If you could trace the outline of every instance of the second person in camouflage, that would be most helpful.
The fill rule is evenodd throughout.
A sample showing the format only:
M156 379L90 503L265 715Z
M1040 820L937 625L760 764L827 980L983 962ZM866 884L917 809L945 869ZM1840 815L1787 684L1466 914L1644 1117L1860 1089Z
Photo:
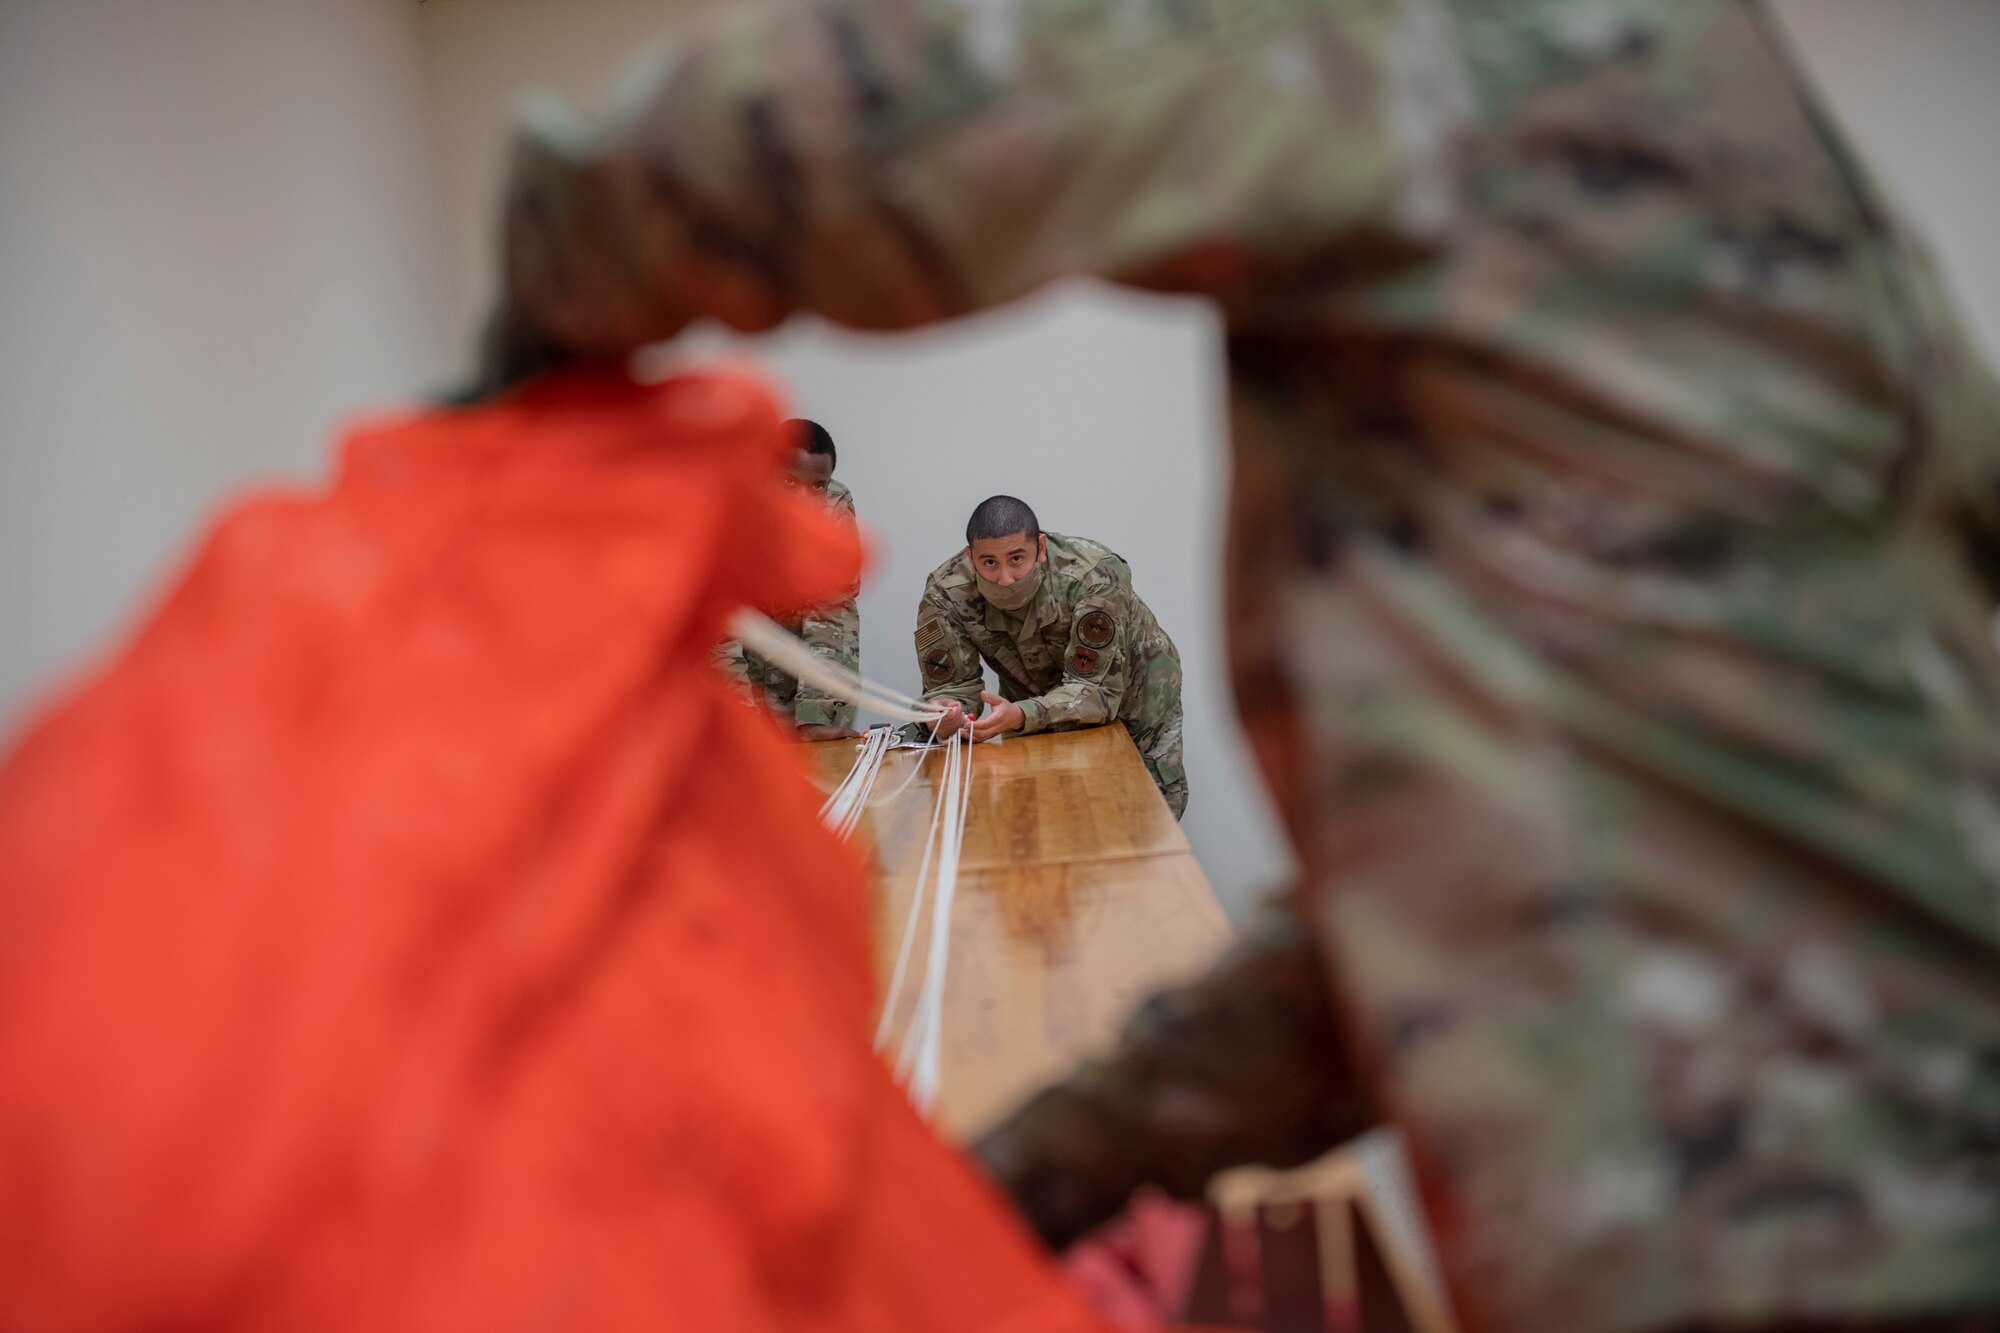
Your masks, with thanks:
M804 741L837 739L853 735L854 705L798 681L744 646L730 641L717 650L717 664L781 722L789 722ZM817 492L829 506L853 520L856 506L850 490L832 477L837 464L837 448L829 432L818 422L797 418L786 424L798 437L798 454L787 483ZM860 633L857 597L852 594L841 602L811 609L787 625L814 652L851 670L859 671Z

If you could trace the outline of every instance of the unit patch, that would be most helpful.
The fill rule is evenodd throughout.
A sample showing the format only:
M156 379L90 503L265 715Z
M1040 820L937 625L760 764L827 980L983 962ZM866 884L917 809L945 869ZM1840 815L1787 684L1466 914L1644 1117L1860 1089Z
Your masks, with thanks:
M1079 640L1089 648L1101 649L1109 645L1115 633L1115 626L1110 616L1102 610L1094 610L1083 617L1078 623L1077 632Z

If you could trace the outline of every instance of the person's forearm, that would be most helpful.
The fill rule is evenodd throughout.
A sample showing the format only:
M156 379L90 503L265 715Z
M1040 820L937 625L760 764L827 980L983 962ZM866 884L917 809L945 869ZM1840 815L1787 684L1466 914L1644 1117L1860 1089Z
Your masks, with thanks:
M984 22L965 5L768 3L713 7L671 35L653 74L609 123L593 124L545 103L524 120L515 147L502 246L504 303L488 334L484 391L562 359L613 359L705 316L742 330L768 329L800 309L864 329L909 328L1009 302L1056 278L1080 274L1227 299L1324 255L1337 239L1392 231L1409 168L1384 117L1352 114L1336 100L1306 110L1272 101L1269 49L1334 52L1362 80L1383 64L1394 29L1327 8L1196 0L1147 40L1135 41L1119 6L1017 6L1009 15L1012 53L995 60ZM1332 136L1351 152L1336 187L1301 193L1295 164ZM1214 155L1243 130L1242 107L1265 107L1254 154Z
M1115 1052L1034 1097L974 1144L972 1151L1047 1244L1059 1250L1117 1213L1136 1190L1149 1185L1181 1198L1198 1198L1214 1174L1254 1162L1283 1167L1309 1160L1366 1128L1373 1121L1334 1021L1329 990L1315 947L1290 911L1272 906L1265 911L1239 946L1197 983L1157 995L1136 1013Z
M1070 680L1045 694L1020 702L1024 720L1021 734L1032 734L1053 729L1104 725L1116 719L1117 701L1100 686L1090 681Z
M814 609L803 618L800 630L800 640L817 654L850 671L858 672L860 665L860 626L857 602L850 599L834 605ZM853 726L857 713L855 705L802 682L798 688L792 711L795 726L846 730Z

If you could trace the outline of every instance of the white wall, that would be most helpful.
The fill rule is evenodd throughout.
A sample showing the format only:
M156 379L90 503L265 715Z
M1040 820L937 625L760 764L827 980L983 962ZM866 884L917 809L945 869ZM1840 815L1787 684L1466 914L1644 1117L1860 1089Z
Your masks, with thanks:
M11 719L59 670L101 647L159 581L219 494L252 478L317 472L337 416L414 392L452 365L439 265L444 247L413 0L0 0L0 715Z

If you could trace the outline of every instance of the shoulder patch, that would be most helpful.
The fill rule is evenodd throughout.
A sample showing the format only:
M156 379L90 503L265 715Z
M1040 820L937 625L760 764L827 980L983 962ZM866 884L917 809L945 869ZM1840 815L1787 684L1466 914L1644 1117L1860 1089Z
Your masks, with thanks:
M1101 663L1100 654L1094 649L1080 645L1071 652L1068 662L1069 669L1074 674L1081 676L1095 675Z
M1109 645L1115 633L1115 626L1110 616L1102 610L1093 610L1080 620L1077 627L1078 639L1088 648L1101 649Z
M932 682L942 682L950 679L955 670L955 660L947 642L947 633L942 617L934 611L927 611L917 627L916 638L916 651L926 679Z

